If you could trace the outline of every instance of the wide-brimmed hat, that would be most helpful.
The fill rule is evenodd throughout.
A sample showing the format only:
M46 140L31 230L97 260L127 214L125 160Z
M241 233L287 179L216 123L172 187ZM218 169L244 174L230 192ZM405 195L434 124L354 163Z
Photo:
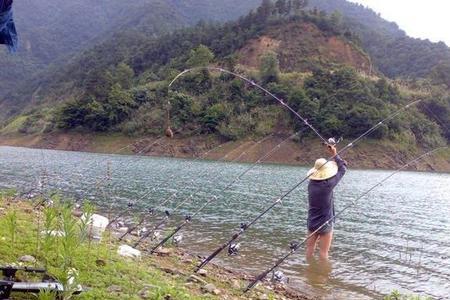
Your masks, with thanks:
M315 163L314 168L310 169L307 174L310 179L315 180L325 180L330 178L336 175L338 171L338 167L335 161L328 161L323 158L319 158L321 159L317 159Z

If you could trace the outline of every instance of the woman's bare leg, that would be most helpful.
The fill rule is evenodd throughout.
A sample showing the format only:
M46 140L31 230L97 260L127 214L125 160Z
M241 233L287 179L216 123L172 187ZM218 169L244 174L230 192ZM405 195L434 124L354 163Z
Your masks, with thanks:
M319 236L320 235L316 233L307 240L306 247L306 258L309 259L313 258L316 246L317 240ZM308 237L311 233L312 232L308 232Z
M331 247L333 235L333 231L330 231L330 232L323 234L320 235L319 244L319 256L321 260L328 260L328 253Z

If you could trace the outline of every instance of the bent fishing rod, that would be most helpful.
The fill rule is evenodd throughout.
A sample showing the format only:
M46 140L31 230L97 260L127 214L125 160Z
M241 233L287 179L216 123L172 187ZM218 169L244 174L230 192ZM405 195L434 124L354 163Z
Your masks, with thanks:
M279 204L281 204L283 199L289 195L301 185L309 179L314 173L307 176L276 200L267 208L248 223L242 223L239 230L227 241L220 246L211 254L201 262L199 266L194 270L197 272L204 267L225 249L230 246L242 235L252 226ZM398 116L401 112L415 104L421 101L419 100L408 104L390 115L372 127L360 136L354 140L344 147L333 156L328 159L325 163L321 165L318 169L319 170L328 163L336 157L349 149L366 136L368 135L379 127L384 123Z
M251 165L234 179L230 183L220 190L219 194L220 194L232 187L235 183L239 181L242 177L253 169L259 164L269 157L281 148L282 145L292 138L300 134L304 129L295 133L288 138L284 140L273 148L267 153L260 157L256 162ZM183 228L189 224L190 224L191 220L196 216L205 208L211 203L216 200L217 200L217 196L214 195L190 216L186 216L185 220L180 224L168 235L159 243L151 249L150 253L153 254L158 248L162 246L171 238L176 234Z
M170 215L174 213L176 211L183 205L189 201L189 200L195 196L191 195L179 203L174 209L171 213L167 211L165 213L165 217L154 227L155 228L144 235L144 236L135 243L134 247L137 247L141 242L152 234L156 231L167 222L170 217ZM251 147L244 151L238 156L229 163L233 163L239 161L240 159L254 148L261 144L268 139L274 135L272 134L271 134L267 136L258 141L253 145ZM226 159L232 151L229 152L218 161ZM208 175L207 171L204 175ZM221 178L219 174L218 178ZM196 195L198 195L198 191Z
M357 204L359 200L360 200L394 176L411 165L419 161L424 158L433 154L441 150L450 148L446 146L444 147L439 147L435 149L423 154L416 158L408 162L404 165L398 169L364 192L334 216L325 222L318 228L313 232L311 233L299 243L295 242L291 243L290 247L290 251L285 255L276 261L276 263L271 267L257 276L246 288L243 293L246 293L258 284L258 282L262 281L266 276L277 268L292 255L313 236L326 226L327 226L346 211Z
M303 117L283 100L259 84L254 81L243 76L239 74L219 67L210 67L198 67L187 69L182 72L175 77L170 83L168 87L169 90L176 81L184 75L190 72L201 70L209 70L216 71L228 74L238 78L246 82L262 91L273 98L290 111L315 133L322 141L322 142L327 143L327 141L318 131L318 130L311 125L306 118Z

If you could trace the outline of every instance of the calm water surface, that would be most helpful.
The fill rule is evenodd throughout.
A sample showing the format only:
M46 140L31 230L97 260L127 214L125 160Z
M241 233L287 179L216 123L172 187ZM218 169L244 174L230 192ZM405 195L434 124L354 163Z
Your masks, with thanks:
M144 157L111 155L4 147L0 147L0 187L26 190L41 183L46 190L59 191L76 199L91 199L104 211L123 209L128 201L138 199L138 211L146 207L157 207L161 201L176 192L176 197L160 210L173 208L179 201L192 194L194 200L183 206L169 226L173 226L185 215L191 214L214 194L219 198L205 209L184 232L184 246L192 251L205 255L231 236L242 222L250 220L305 176L306 168L276 165L259 165L248 173L228 191L220 193L221 189L251 165L245 164ZM280 268L290 278L290 284L303 291L329 299L379 299L394 289L409 293L418 293L438 299L450 299L450 174L402 172L371 193L337 220L330 265L320 267L306 263L302 251L294 255ZM305 238L307 199L304 184L245 234L241 239L242 247L241 254L236 257L221 256L218 261L222 264L256 274L271 265L280 256L287 253L289 242ZM334 193L337 212L348 204L356 197L388 175L387 171L350 170Z

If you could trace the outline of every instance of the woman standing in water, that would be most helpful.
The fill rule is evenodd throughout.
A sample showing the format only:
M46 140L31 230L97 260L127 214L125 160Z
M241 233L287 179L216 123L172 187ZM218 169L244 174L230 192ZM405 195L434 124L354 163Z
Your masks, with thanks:
M308 187L308 195L309 205L307 225L308 229L308 234L311 234L323 225L335 215L333 195L333 190L345 174L346 170L346 163L337 154L337 148L333 145L328 145L328 150L335 160L327 162L324 158L317 159L314 166L308 173L310 180ZM319 256L321 260L328 260L328 253L332 243L333 233L333 222L330 222L307 240L306 255L307 259L313 258L317 242L319 245Z

